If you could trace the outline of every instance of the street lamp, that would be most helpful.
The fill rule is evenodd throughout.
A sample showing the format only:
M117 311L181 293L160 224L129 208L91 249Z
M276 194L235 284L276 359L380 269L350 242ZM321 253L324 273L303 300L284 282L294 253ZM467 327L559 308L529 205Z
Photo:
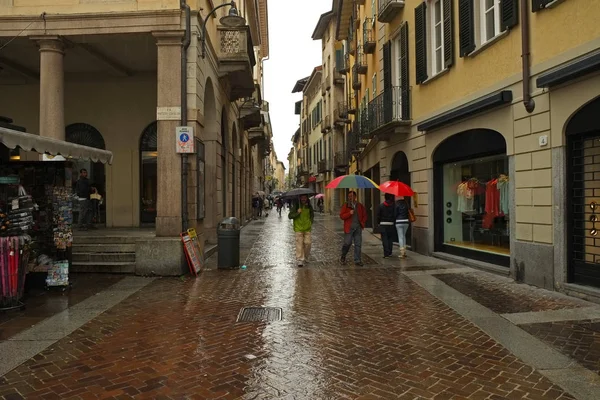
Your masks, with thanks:
M206 35L206 25L209 18L220 8L227 6L231 6L228 15L221 18L220 21L221 24L228 27L238 27L246 25L246 20L242 17L239 14L235 1L231 1L230 3L225 3L218 6L211 10L205 18L202 23L201 44L201 57L205 59Z

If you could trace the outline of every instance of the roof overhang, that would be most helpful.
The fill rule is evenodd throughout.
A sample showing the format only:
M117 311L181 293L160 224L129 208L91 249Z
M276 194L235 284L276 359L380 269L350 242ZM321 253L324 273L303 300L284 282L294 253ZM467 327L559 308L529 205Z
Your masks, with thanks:
M328 25L330 22L334 14L333 11L329 11L329 12L322 14L319 19L312 35L312 39L315 40L321 40L323 37Z
M311 85L315 80L317 76L318 78L318 84L322 83L321 82L322 66L319 66L315 67L311 75L308 79L304 87L304 91L306 91Z
M94 162L98 162L112 164L113 158L113 154L109 151L76 144L64 141L9 129L0 127L0 142L11 149L18 147L27 151L35 151L41 154L60 155L67 158L90 160Z
M351 17L353 12L353 2L349 0L339 0L337 7L336 14L336 40L342 40L347 39L350 22Z
M310 77L310 76L301 79L297 81L293 89L292 93L295 93L302 92L304 88Z

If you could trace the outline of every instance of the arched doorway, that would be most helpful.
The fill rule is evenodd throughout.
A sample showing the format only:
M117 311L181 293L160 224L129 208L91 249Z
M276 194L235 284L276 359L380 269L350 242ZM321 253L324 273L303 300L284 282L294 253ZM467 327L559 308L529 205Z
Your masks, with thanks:
M240 195L238 185L238 180L237 155L238 151L237 149L238 143L237 132L235 124L232 127L232 183L231 206L231 216L239 216L235 214L239 209L235 206L238 202Z
M141 224L154 224L157 213L157 158L158 154L157 149L157 122L155 121L148 125L144 130L141 136L139 145L140 161L140 220Z
M227 210L228 174L228 162L227 158L228 148L228 142L227 138L228 134L227 129L227 124L226 111L223 107L221 114L221 154L220 158L221 172L221 191L222 213L222 218L225 218L227 215Z
M508 267L510 263L510 236L509 223L511 216L509 201L511 190L509 184L509 166L504 137L498 132L486 129L475 129L456 134L443 141L433 152L434 174L434 218L435 250Z
M73 170L78 172L72 176L74 180L78 179L80 169L86 169L88 172L88 178L93 186L97 189L98 193L102 196L103 200L94 210L93 222L96 224L106 224L106 185L105 166L101 163L95 163L90 160L77 160L73 162ZM76 123L68 125L65 129L65 140L68 142L95 148L105 150L106 146L102 135L94 126L84 123ZM73 213L78 213L79 209L75 209ZM78 218L74 216L74 221Z
M600 122L597 117L600 113L600 96L586 105L573 115L566 128L567 142L567 220L568 280L576 283L600 287L600 242L598 234L600 230L600 192L598 188L600 169Z
M406 184L410 186L411 184L411 175L409 171L409 165L407 157L405 153L400 151L393 156L391 167L389 180L394 181L399 181ZM408 247L410 248L412 243L412 229L408 229L406 236L406 242ZM405 199L411 208L412 199L410 197L406 197Z

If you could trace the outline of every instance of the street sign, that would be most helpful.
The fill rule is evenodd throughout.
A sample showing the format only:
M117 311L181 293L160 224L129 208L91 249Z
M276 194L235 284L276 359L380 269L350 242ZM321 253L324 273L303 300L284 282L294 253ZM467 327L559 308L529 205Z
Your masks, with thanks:
M185 126L186 127L176 127L176 152L179 153L187 153L185 154L195 153L194 142L195 144L193 129L194 128Z
M157 107L157 115L156 119L159 121L170 120L180 120L181 118L181 107Z

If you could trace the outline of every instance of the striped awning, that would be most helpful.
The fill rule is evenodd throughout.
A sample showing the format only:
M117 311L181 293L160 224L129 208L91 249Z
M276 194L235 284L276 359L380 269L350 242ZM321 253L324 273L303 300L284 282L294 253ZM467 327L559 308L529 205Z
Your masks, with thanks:
M109 151L86 146L79 145L61 140L50 138L0 127L0 142L11 149L18 147L27 151L35 151L41 154L60 155L66 158L89 160L106 164L112 164L113 158L113 154Z

